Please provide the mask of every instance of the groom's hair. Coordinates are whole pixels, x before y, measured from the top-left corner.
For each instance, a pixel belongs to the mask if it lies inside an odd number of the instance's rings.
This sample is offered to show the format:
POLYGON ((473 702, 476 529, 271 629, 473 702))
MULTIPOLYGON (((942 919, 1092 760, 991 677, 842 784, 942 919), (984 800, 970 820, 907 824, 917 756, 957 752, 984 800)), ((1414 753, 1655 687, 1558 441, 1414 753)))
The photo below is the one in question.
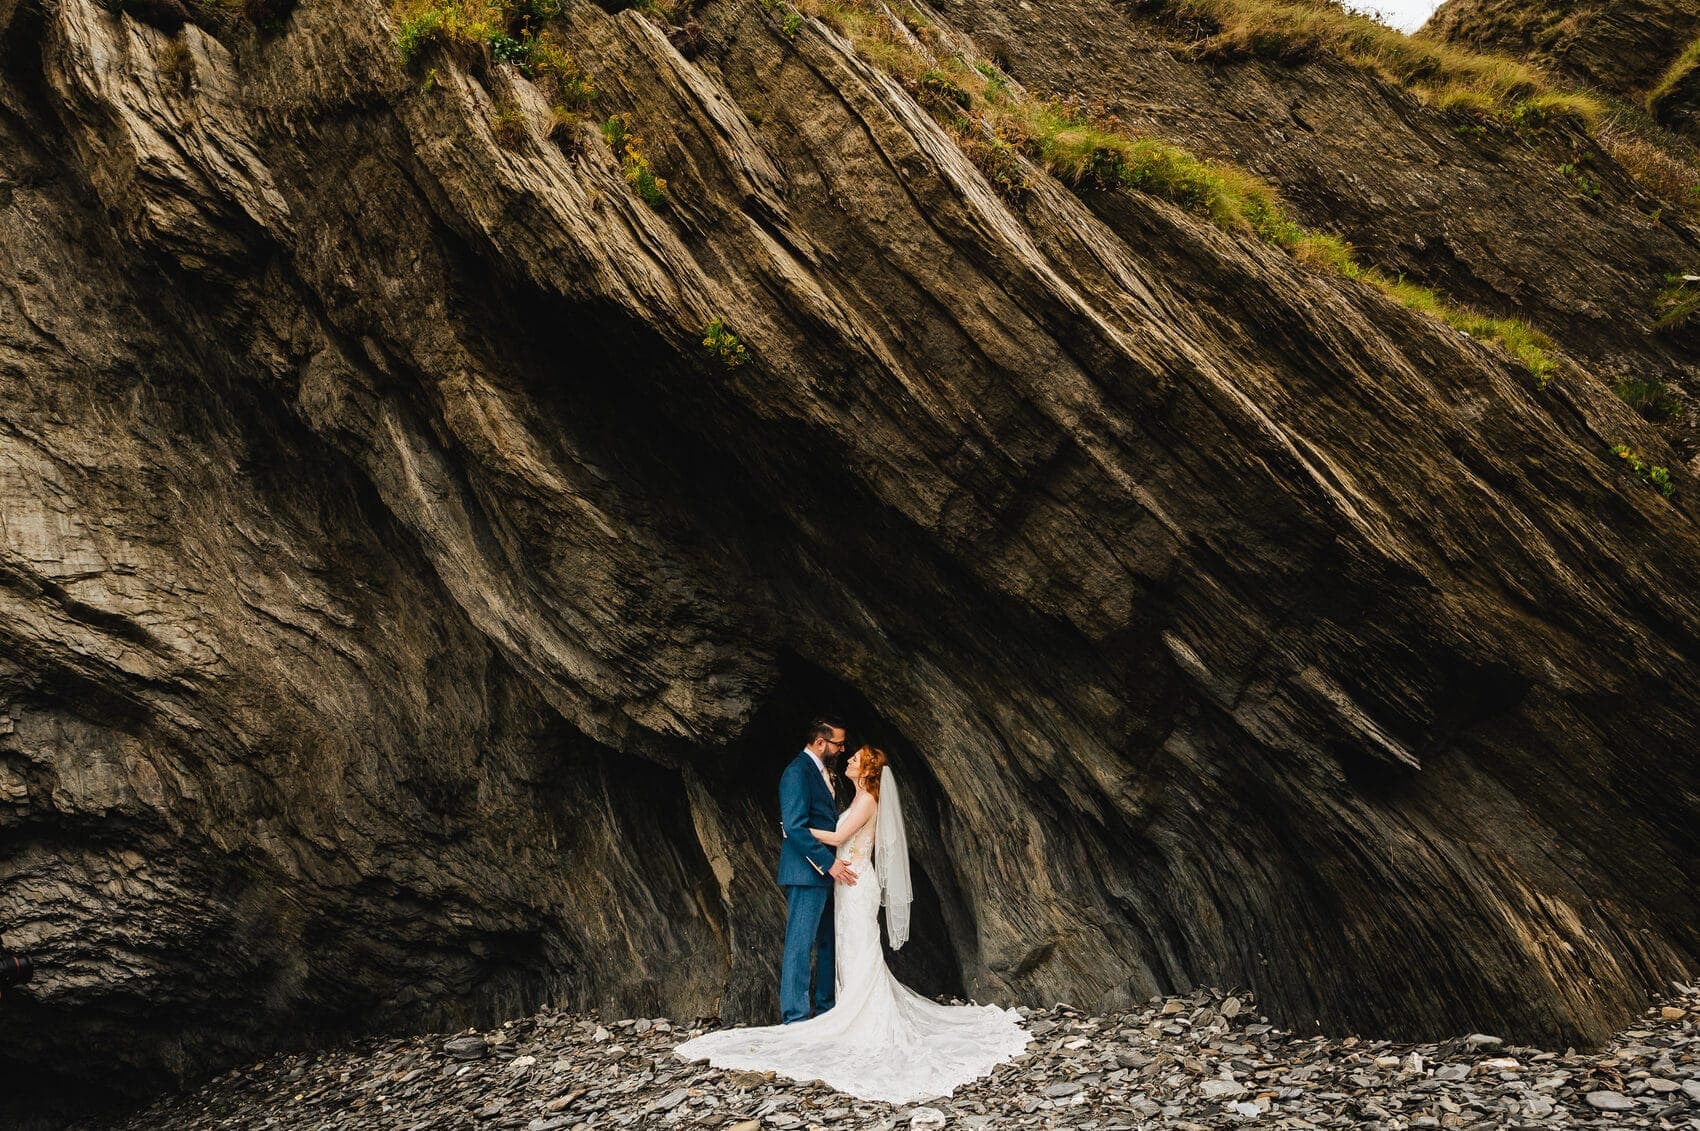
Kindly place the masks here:
POLYGON ((818 738, 830 738, 833 731, 846 729, 845 724, 838 716, 830 714, 823 714, 815 717, 810 723, 805 739, 805 744, 811 743, 818 738))

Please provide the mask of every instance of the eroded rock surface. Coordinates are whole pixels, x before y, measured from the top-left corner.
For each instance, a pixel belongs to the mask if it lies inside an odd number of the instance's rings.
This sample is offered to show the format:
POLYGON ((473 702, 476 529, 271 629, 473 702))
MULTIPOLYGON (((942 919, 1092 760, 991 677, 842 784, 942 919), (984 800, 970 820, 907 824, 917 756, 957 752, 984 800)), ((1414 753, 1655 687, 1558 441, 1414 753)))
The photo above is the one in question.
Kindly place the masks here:
POLYGON ((1577 83, 1613 94, 1647 110, 1660 125, 1693 143, 1700 142, 1700 68, 1693 65, 1700 42, 1700 9, 1686 0, 1638 0, 1606 4, 1593 0, 1567 0, 1554 4, 1514 0, 1449 0, 1438 8, 1423 33, 1476 48, 1523 56, 1577 83))
POLYGON ((1600 0, 1560 0, 1554 3, 1531 3, 1526 0, 1448 0, 1439 7, 1423 31, 1427 34, 1484 49, 1526 57, 1581 84, 1633 97, 1647 94, 1700 31, 1700 9, 1685 0, 1633 0, 1611 3, 1600 0))
POLYGON ((1059 90, 1069 50, 1112 95, 1150 74, 1194 92, 1148 115, 1172 137, 1271 172, 1312 222, 1336 205, 1351 236, 1446 209, 1459 227, 1434 281, 1532 318, 1571 352, 1564 378, 1541 392, 1503 355, 1380 295, 1130 192, 1078 196, 1036 172, 1022 204, 1005 202, 910 94, 823 25, 728 1, 699 7, 690 58, 639 12, 569 7, 576 56, 600 88, 595 114, 628 113, 670 189, 660 210, 641 201, 591 121, 546 138, 547 104, 508 65, 401 67, 384 7, 305 0, 275 30, 162 28, 83 0, 0 6, 0 931, 42 964, 28 997, 5 1002, 7 1103, 39 1109, 100 1062, 102 1090, 131 1096, 270 1050, 358 1030, 484 1022, 544 1003, 744 1021, 771 1014, 782 900, 771 882, 773 783, 806 713, 844 704, 907 772, 926 903, 905 972, 926 989, 1111 1010, 1194 983, 1249 984, 1281 1023, 1419 1038, 1478 1028, 1549 1043, 1601 1041, 1700 953, 1695 873, 1700 797, 1684 786, 1700 730, 1694 485, 1663 436, 1610 393, 1609 359, 1683 375, 1672 340, 1644 333, 1639 280, 1694 255, 1695 233, 1620 196, 1565 212, 1574 274, 1539 277, 1536 158, 1478 153, 1402 94, 1326 61, 1268 73, 1252 91, 1334 116, 1331 136, 1276 159, 1216 120, 1232 100, 1162 48, 1114 59, 1123 12, 1088 7, 1054 44, 1017 3, 940 8, 938 27, 1021 41, 1016 79, 1059 90), (1281 173, 1336 145, 1359 165, 1349 192, 1281 173), (1661 499, 1610 457, 1619 442, 1672 466, 1675 500, 1661 499), (749 361, 729 369, 700 340, 718 318, 748 345, 749 361), (1419 151, 1462 173, 1424 180, 1419 151))

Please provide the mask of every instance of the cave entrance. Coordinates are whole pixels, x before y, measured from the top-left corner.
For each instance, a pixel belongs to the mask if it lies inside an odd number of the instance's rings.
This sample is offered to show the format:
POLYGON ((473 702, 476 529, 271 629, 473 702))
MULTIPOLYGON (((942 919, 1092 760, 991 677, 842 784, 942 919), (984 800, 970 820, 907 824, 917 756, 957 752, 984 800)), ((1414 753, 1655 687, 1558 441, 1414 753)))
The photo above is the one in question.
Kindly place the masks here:
MULTIPOLYGON (((963 963, 956 939, 976 939, 972 918, 939 839, 939 786, 931 770, 906 737, 854 687, 793 653, 779 655, 780 678, 739 739, 716 754, 704 770, 724 780, 734 778, 766 819, 765 828, 776 831, 779 818, 777 784, 782 771, 802 748, 808 723, 818 714, 833 714, 846 721, 847 755, 866 742, 886 751, 902 780, 904 817, 909 838, 914 897, 909 940, 899 952, 886 949, 887 962, 897 979, 927 997, 964 997, 963 963)), ((757 846, 770 869, 779 847, 775 831, 771 843, 757 846)), ((839 798, 841 810, 849 801, 848 786, 839 798)), ((772 940, 776 965, 780 939, 772 940)), ((842 772, 841 758, 833 770, 842 772)))

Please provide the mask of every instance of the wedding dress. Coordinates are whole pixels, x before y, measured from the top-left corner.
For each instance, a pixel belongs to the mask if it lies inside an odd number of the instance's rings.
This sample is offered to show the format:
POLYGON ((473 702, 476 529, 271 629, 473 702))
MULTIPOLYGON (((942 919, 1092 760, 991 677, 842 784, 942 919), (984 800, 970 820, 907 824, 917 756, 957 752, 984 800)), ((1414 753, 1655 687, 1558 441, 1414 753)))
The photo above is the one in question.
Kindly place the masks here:
POLYGON ((859 882, 834 887, 835 1007, 813 1018, 787 1025, 719 1030, 681 1044, 675 1052, 687 1060, 704 1060, 719 1068, 773 1072, 798 1081, 818 1080, 855 1098, 899 1104, 945 1096, 1021 1052, 1032 1038, 1020 1027, 1021 1014, 994 1006, 942 1006, 906 988, 890 974, 881 947, 878 914, 884 896, 892 945, 899 947, 907 936, 908 868, 895 787, 887 767, 882 774, 880 807, 858 832, 837 849, 837 858, 848 863, 859 882), (892 876, 880 876, 872 861, 877 828, 882 833, 880 850, 899 864, 892 876))

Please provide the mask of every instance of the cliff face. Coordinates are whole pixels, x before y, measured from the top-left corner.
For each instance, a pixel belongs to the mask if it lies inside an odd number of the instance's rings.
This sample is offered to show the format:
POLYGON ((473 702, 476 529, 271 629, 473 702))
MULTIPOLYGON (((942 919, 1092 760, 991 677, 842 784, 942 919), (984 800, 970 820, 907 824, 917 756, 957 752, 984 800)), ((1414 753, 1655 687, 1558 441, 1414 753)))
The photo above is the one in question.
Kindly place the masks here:
POLYGON ((487 1019, 544 1002, 746 1020, 772 1012, 782 901, 772 882, 774 782, 810 710, 842 704, 906 775, 924 905, 901 971, 926 990, 1112 1007, 1193 982, 1248 983, 1283 1024, 1417 1036, 1480 1028, 1553 1043, 1600 1039, 1700 954, 1695 873, 1700 797, 1683 785, 1700 729, 1695 488, 1670 440, 1610 392, 1619 370, 1693 380, 1681 339, 1650 332, 1650 292, 1700 252, 1695 229, 1648 212, 1620 173, 1594 197, 1564 191, 1551 146, 1598 153, 1581 133, 1495 147, 1337 60, 1204 66, 1182 59, 1165 24, 1113 4, 956 4, 925 12, 928 39, 999 54, 1033 91, 1090 85, 1131 123, 1269 175, 1306 221, 1347 234, 1373 261, 1536 323, 1567 360, 1544 390, 1505 355, 1359 284, 1129 190, 1076 192, 1029 166, 1022 195, 1001 194, 913 94, 824 23, 749 3, 703 3, 669 21, 577 3, 558 18, 576 58, 667 186, 652 208, 590 120, 560 120, 514 65, 437 50, 404 69, 387 9, 325 0, 212 27, 74 0, 0 4, 0 929, 42 965, 28 998, 6 1000, 8 1103, 45 1104, 68 1057, 109 1065, 113 1093, 138 1093, 274 1047, 371 1027, 487 1019), (1619 442, 1670 468, 1674 499, 1655 494, 1608 451, 1619 442))
POLYGON ((1700 34, 1700 10, 1682 0, 1632 0, 1619 4, 1598 0, 1559 0, 1555 3, 1532 3, 1528 0, 1448 0, 1438 8, 1423 33, 1478 47, 1531 58, 1577 82, 1624 94, 1647 94, 1690 41, 1700 34))
MULTIPOLYGON (((1016 77, 1041 89, 1090 91, 1136 130, 1175 140, 1197 152, 1240 164, 1277 185, 1305 222, 1346 237, 1370 262, 1489 311, 1518 313, 1557 341, 1605 387, 1657 376, 1690 396, 1700 387, 1700 340, 1658 330, 1657 295, 1667 275, 1698 268, 1695 216, 1653 196, 1589 135, 1568 130, 1534 145, 1515 133, 1476 127, 1469 113, 1435 111, 1365 70, 1344 66, 1323 50, 1241 51, 1222 57, 1209 22, 1140 16, 1159 1, 1080 0, 1060 7, 961 3, 943 9, 984 45, 994 45, 1016 77)), ((1668 422, 1664 432, 1684 459, 1700 453, 1699 412, 1668 422)), ((1476 44, 1458 29, 1466 0, 1452 0, 1423 33, 1437 40, 1448 26, 1465 47, 1476 44)), ((1690 166, 1676 194, 1700 206, 1700 172, 1690 166)), ((1520 55, 1516 41, 1495 38, 1485 45, 1520 55)), ((1507 4, 1501 13, 1547 10, 1548 5, 1507 4)))
POLYGON ((1528 0, 1446 0, 1437 10, 1423 33, 1473 47, 1526 57, 1574 82, 1607 91, 1648 107, 1661 124, 1700 142, 1700 72, 1695 65, 1700 56, 1700 10, 1685 0, 1630 0, 1616 3, 1599 0, 1561 0, 1557 3, 1532 3, 1528 0))

